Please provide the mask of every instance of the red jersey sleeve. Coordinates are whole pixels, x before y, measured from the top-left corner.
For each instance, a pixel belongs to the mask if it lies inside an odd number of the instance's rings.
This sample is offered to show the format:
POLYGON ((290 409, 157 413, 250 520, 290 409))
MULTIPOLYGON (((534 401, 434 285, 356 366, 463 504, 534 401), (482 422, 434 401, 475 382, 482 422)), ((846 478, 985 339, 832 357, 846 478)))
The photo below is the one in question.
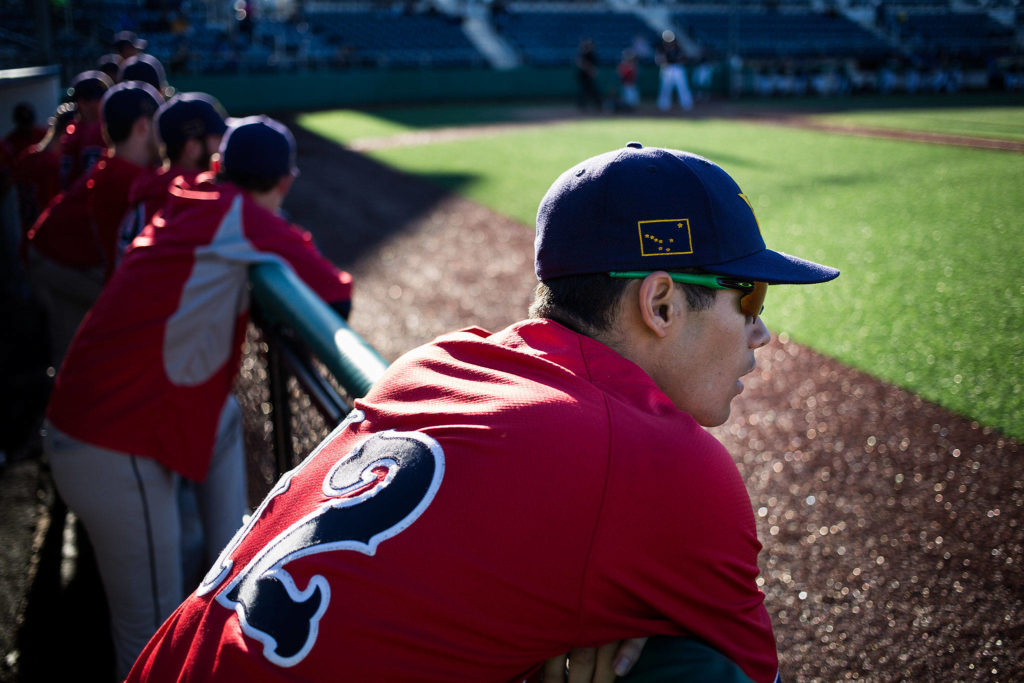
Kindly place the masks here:
POLYGON ((258 212, 254 212, 244 220, 246 238, 259 250, 275 253, 287 261, 297 274, 320 298, 329 303, 347 302, 351 300, 352 278, 350 274, 335 267, 316 247, 310 234, 297 226, 288 223, 279 217, 273 215, 272 220, 262 220, 258 212))
POLYGON ((774 681, 778 669, 777 650, 762 591, 757 587, 759 543, 749 496, 737 468, 724 447, 686 415, 680 414, 681 428, 669 435, 637 434, 636 425, 619 423, 613 430, 608 485, 589 567, 596 568, 586 582, 585 610, 599 622, 613 614, 630 614, 636 619, 636 635, 655 634, 693 636, 705 642, 737 664, 755 681, 774 681))

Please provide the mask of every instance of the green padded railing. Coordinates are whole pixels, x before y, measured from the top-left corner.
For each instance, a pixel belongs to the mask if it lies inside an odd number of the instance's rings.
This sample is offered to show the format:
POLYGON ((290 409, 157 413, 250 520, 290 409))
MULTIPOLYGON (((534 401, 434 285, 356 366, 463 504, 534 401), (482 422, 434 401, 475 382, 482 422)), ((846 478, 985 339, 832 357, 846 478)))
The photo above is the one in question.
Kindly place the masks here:
POLYGON ((262 314, 271 322, 289 327, 327 368, 346 391, 354 398, 362 397, 389 365, 373 347, 352 330, 338 314, 322 300, 286 265, 273 261, 250 266, 250 275, 253 294, 259 304, 262 314))

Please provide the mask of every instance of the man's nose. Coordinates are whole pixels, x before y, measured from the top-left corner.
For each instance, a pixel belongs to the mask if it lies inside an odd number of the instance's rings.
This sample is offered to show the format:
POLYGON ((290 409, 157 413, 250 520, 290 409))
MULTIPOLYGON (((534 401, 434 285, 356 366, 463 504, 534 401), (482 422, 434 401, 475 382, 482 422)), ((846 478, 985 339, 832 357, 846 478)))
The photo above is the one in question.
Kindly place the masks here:
POLYGON ((750 348, 755 349, 765 346, 771 340, 771 334, 764 323, 762 318, 758 316, 755 321, 750 338, 750 348))

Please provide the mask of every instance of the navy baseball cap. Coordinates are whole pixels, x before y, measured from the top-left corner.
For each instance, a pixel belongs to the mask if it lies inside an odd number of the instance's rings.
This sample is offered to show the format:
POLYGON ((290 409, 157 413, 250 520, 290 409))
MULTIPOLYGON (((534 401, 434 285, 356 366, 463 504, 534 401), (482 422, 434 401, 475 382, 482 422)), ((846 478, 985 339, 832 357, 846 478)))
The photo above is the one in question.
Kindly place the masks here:
POLYGON ((109 88, 113 86, 113 82, 104 72, 97 70, 90 70, 78 74, 73 80, 67 91, 69 100, 99 100, 109 88))
POLYGON ((164 101, 163 97, 157 90, 147 83, 135 81, 126 81, 113 86, 105 93, 101 105, 102 116, 105 124, 108 128, 129 127, 141 116, 152 117, 164 101))
POLYGON ((145 50, 148 44, 146 40, 137 37, 136 33, 126 30, 116 33, 113 39, 113 44, 115 48, 119 48, 124 45, 130 45, 139 50, 145 50))
POLYGON ((535 267, 539 281, 563 276, 604 272, 694 269, 772 284, 807 284, 828 281, 838 276, 839 270, 766 248, 755 213, 741 189, 723 169, 705 158, 679 150, 646 147, 632 141, 623 148, 587 159, 562 174, 551 186, 539 206, 535 244, 535 267))
POLYGON ((116 79, 119 73, 121 64, 123 60, 120 55, 113 53, 102 55, 97 61, 97 69, 105 74, 112 79, 116 79))
POLYGON ((162 91, 167 85, 165 74, 162 64, 153 56, 143 53, 126 59, 121 63, 118 78, 118 82, 135 81, 145 82, 162 91))
POLYGON ((227 115, 218 101, 211 96, 200 92, 191 92, 177 95, 162 105, 156 114, 157 132, 163 144, 184 144, 188 139, 201 138, 210 135, 223 135, 227 128, 227 115))
POLYGON ((265 116, 252 116, 232 120, 221 142, 219 153, 220 157, 220 166, 228 173, 236 173, 270 179, 276 179, 288 174, 297 175, 298 170, 295 164, 296 150, 294 138, 286 126, 275 120, 265 116))

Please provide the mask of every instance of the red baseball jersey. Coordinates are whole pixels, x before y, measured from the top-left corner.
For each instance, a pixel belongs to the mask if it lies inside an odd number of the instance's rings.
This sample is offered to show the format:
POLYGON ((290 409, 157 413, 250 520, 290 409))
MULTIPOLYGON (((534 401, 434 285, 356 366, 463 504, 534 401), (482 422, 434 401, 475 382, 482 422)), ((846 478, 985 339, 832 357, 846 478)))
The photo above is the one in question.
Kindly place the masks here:
POLYGON ((62 137, 62 148, 60 172, 61 176, 61 187, 68 190, 79 178, 88 173, 97 162, 106 154, 107 144, 103 136, 101 120, 85 121, 79 119, 68 126, 62 137))
POLYGON ((92 445, 152 458, 192 480, 204 480, 212 452, 219 416, 237 372, 248 316, 248 265, 283 258, 315 292, 328 302, 349 301, 352 276, 337 269, 316 250, 309 235, 258 205, 249 195, 228 184, 214 184, 211 175, 203 175, 192 186, 184 181, 174 186, 164 211, 139 236, 76 333, 55 383, 47 414, 53 425, 67 434, 92 445))
POLYGON ((32 146, 22 152, 16 162, 13 173, 13 179, 17 189, 19 205, 19 213, 24 233, 28 232, 40 214, 60 191, 59 176, 59 156, 51 150, 32 146))
POLYGON ((68 191, 57 196, 39 217, 29 233, 29 239, 34 247, 50 259, 68 267, 83 268, 104 266, 108 280, 115 266, 118 229, 129 207, 129 192, 131 185, 141 177, 156 171, 132 163, 119 156, 101 158, 86 177, 79 179, 68 191))
POLYGON ((173 166, 169 168, 161 168, 154 173, 141 176, 132 183, 129 192, 129 208, 123 218, 119 227, 116 248, 116 255, 118 262, 130 246, 132 242, 142 231, 164 204, 170 196, 168 191, 172 182, 179 176, 183 177, 186 183, 193 184, 202 171, 191 169, 181 169, 173 166))
POLYGON ((496 334, 473 328, 445 336, 400 358, 338 428, 301 465, 281 479, 246 526, 239 531, 199 587, 163 625, 137 660, 129 681, 239 680, 510 681, 532 677, 547 659, 577 646, 594 646, 634 635, 663 634, 699 637, 735 662, 755 681, 773 681, 777 672, 776 646, 757 580, 759 548, 749 496, 735 465, 722 445, 668 399, 639 367, 598 342, 545 319, 522 322, 496 334))
POLYGON ((48 131, 48 127, 36 125, 26 130, 13 129, 6 137, 5 140, 12 157, 16 159, 28 148, 43 139, 48 131))

